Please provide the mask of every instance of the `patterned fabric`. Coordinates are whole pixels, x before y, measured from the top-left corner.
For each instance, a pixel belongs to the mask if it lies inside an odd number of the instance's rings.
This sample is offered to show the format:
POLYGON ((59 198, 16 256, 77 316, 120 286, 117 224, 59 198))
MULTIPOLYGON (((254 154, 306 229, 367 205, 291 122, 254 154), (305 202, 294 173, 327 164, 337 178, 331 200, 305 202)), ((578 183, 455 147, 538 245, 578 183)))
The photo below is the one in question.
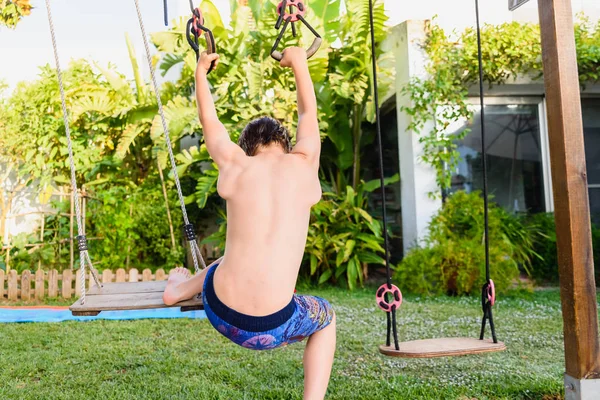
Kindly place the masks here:
POLYGON ((205 312, 208 319, 214 328, 224 336, 242 347, 255 350, 264 350, 278 348, 293 343, 298 342, 323 329, 330 324, 333 317, 333 311, 327 300, 318 297, 310 296, 294 295, 293 299, 296 305, 294 313, 287 321, 275 329, 259 332, 253 332, 240 329, 228 323, 214 313, 206 299, 206 289, 203 293, 205 312))

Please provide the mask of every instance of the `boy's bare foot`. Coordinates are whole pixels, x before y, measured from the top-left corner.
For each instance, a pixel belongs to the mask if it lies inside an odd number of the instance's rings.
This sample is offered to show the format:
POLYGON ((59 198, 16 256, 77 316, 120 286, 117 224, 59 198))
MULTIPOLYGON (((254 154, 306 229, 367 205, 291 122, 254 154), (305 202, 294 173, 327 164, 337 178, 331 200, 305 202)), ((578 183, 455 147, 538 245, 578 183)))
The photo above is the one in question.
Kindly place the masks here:
POLYGON ((163 302, 167 305, 172 305, 184 300, 183 295, 179 289, 179 285, 184 282, 190 279, 191 275, 189 271, 185 268, 179 267, 170 271, 168 282, 163 295, 163 302))

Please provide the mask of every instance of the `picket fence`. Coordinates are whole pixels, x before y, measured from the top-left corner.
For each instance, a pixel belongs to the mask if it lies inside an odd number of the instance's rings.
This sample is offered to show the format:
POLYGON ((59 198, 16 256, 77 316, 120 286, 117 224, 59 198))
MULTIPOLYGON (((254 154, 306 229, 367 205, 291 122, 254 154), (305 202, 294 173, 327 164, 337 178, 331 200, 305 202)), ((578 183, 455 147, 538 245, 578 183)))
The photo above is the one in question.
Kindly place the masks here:
MULTIPOLYGON (((45 271, 40 269, 33 273, 29 270, 23 271, 20 275, 13 269, 7 273, 0 269, 0 300, 21 301, 42 300, 46 298, 59 298, 70 299, 74 296, 78 297, 81 292, 81 274, 76 270, 67 269, 60 273, 56 270, 45 271)), ((105 270, 98 274, 102 283, 119 282, 158 281, 167 279, 168 275, 163 269, 159 269, 153 274, 150 269, 144 269, 141 273, 133 267, 128 272, 121 268, 114 273, 110 270, 105 270)), ((86 277, 86 287, 90 287, 94 282, 89 273, 86 277)))

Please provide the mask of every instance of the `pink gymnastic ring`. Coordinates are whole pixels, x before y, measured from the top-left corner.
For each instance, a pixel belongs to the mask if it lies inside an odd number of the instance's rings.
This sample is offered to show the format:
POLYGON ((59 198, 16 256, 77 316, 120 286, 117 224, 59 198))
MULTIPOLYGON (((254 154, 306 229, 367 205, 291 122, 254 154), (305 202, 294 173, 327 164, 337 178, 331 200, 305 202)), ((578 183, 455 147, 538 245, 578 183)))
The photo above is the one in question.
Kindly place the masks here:
POLYGON ((487 292, 487 297, 490 304, 492 306, 495 304, 496 298, 495 286, 493 280, 490 279, 488 283, 487 292))
MULTIPOLYGON (((284 3, 286 3, 286 10, 284 10, 283 21, 286 21, 289 17, 291 22, 295 22, 299 20, 298 15, 304 17, 306 12, 306 8, 302 0, 288 0, 284 3), (287 8, 290 7, 296 7, 292 14, 287 8)), ((281 9, 283 6, 284 1, 281 1, 277 7, 277 12, 279 16, 281 13, 281 9)))
POLYGON ((388 312, 399 308, 402 303, 402 294, 398 287, 392 284, 390 289, 387 283, 380 286, 376 293, 376 299, 378 307, 382 309, 383 311, 388 312), (393 299, 390 303, 386 299, 386 294, 391 294, 393 299))
POLYGON ((202 13, 199 8, 194 9, 193 20, 193 27, 199 35, 202 30, 200 26, 204 24, 204 19, 202 13))

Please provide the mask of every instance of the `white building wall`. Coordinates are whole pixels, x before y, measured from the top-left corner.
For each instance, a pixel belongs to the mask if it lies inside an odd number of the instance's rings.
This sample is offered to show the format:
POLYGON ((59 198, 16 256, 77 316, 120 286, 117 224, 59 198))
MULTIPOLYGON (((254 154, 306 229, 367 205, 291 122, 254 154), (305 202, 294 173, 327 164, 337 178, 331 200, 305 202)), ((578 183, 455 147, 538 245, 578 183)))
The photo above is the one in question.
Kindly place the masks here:
MULTIPOLYGON (((399 132, 398 141, 400 162, 403 246, 405 252, 417 244, 426 235, 430 219, 441 206, 441 199, 430 198, 429 193, 438 192, 436 180, 436 173, 434 168, 420 160, 423 150, 422 145, 419 141, 419 134, 405 129, 411 122, 411 116, 401 110, 403 106, 411 107, 409 98, 402 94, 402 88, 414 77, 425 78, 425 66, 427 62, 427 56, 420 44, 426 38, 425 29, 425 21, 408 21, 397 26, 393 30, 393 37, 396 38, 394 49, 396 61, 396 106, 399 132)), ((433 123, 428 123, 423 127, 423 131, 433 130, 433 123)))
MULTIPOLYGON (((460 32, 475 25, 475 0, 428 0, 408 3, 395 0, 386 0, 385 5, 390 17, 389 24, 395 26, 390 40, 394 43, 396 60, 396 99, 398 114, 400 173, 401 177, 403 241, 405 253, 426 236, 428 223, 441 206, 441 202, 428 198, 428 193, 438 191, 435 182, 435 170, 420 161, 422 150, 418 140, 418 134, 406 130, 411 118, 399 109, 403 105, 408 105, 408 100, 399 90, 413 77, 423 77, 425 73, 426 57, 422 49, 422 42, 424 38, 424 21, 436 17, 436 22, 447 32, 460 32)), ((511 21, 539 23, 537 0, 532 0, 513 12, 508 10, 508 0, 480 0, 480 14, 482 24, 499 24, 511 21)), ((600 0, 572 0, 574 17, 582 13, 593 21, 600 21, 600 0)), ((531 94, 531 82, 517 82, 509 88, 497 87, 495 91, 509 90, 514 95, 524 88, 531 94)), ((538 89, 543 95, 543 86, 537 82, 538 89)), ((431 128, 426 126, 424 132, 431 128)))

